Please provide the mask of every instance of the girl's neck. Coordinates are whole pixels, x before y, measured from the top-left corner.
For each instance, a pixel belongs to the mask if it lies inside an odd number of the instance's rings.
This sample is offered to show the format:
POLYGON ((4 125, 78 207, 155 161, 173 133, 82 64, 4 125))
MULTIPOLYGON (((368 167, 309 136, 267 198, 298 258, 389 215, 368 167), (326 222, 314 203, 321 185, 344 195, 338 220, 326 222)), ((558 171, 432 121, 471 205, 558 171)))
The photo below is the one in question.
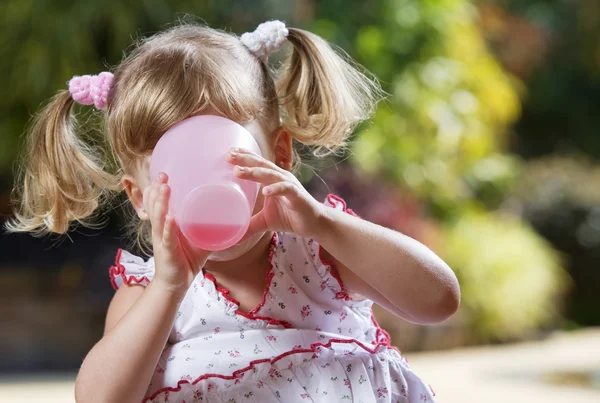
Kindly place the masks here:
POLYGON ((247 272, 266 267, 268 264, 268 259, 273 233, 269 231, 265 233, 257 243, 245 253, 234 259, 226 261, 207 261, 204 267, 208 272, 220 273, 228 275, 234 275, 240 272, 247 272))

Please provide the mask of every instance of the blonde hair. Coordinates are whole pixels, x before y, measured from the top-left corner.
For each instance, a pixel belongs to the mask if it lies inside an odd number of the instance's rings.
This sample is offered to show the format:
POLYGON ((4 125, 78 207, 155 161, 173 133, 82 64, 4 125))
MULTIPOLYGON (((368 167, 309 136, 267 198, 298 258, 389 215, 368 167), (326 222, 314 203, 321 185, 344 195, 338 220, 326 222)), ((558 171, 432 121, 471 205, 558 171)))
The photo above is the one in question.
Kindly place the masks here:
POLYGON ((38 235, 67 232, 73 222, 89 226, 88 220, 112 192, 121 190, 119 183, 124 172, 128 172, 138 158, 150 154, 163 133, 175 124, 208 108, 242 124, 257 119, 267 134, 282 126, 299 142, 312 147, 319 156, 329 153, 344 145, 355 126, 370 117, 380 96, 378 84, 354 67, 346 56, 337 52, 318 36, 300 29, 289 28, 288 39, 294 48, 279 70, 271 70, 266 62, 252 54, 235 35, 203 26, 186 24, 175 27, 141 41, 114 71, 114 86, 110 92, 107 107, 102 112, 106 137, 109 147, 105 156, 100 148, 87 143, 76 135, 77 123, 72 109, 73 101, 68 91, 60 91, 39 114, 29 130, 27 145, 14 194, 16 206, 15 217, 7 223, 7 230, 14 232, 31 232, 38 235), (106 170, 110 155, 116 156, 118 168, 112 173, 106 170))

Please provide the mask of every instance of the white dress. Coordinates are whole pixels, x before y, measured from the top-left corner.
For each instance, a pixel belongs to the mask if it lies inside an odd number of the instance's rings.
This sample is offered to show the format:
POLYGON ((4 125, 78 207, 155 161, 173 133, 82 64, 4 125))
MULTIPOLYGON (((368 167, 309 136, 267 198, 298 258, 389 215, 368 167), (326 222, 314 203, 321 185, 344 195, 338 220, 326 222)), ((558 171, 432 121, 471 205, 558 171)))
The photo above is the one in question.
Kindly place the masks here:
MULTIPOLYGON (((168 344, 161 356, 143 402, 222 402, 226 403, 311 402, 433 402, 434 392, 411 369, 395 347, 391 347, 389 335, 377 324, 372 312, 372 300, 353 300, 346 291, 341 280, 320 257, 320 248, 317 242, 288 233, 274 233, 269 257, 271 265, 261 303, 249 313, 238 310, 238 302, 229 296, 229 291, 219 286, 212 275, 201 272, 194 280, 178 310, 168 344)), ((121 249, 109 274, 114 288, 133 283, 146 285, 152 280, 154 272, 153 257, 146 261, 121 249)), ((346 211, 345 202, 331 194, 325 204, 346 211)))

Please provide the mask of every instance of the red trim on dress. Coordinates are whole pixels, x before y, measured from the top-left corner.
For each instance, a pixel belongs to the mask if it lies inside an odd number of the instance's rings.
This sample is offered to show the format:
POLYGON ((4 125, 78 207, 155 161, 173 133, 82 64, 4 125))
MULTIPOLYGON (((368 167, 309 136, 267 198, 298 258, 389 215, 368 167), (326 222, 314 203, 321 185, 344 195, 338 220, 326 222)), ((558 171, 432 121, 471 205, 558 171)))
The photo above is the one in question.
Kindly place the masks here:
POLYGON ((272 237, 271 242, 268 259, 270 267, 266 275, 265 287, 261 301, 255 308, 247 314, 254 315, 265 305, 266 299, 271 287, 272 281, 275 275, 274 267, 272 260, 274 256, 276 249, 278 240, 278 236, 277 232, 274 232, 272 237))
POLYGON ((138 279, 133 275, 127 276, 125 273, 125 267, 121 264, 120 260, 123 249, 118 249, 115 261, 115 265, 109 268, 109 277, 112 285, 115 291, 120 287, 116 283, 115 278, 119 276, 122 278, 124 284, 131 285, 132 283, 136 284, 140 284, 145 281, 149 284, 151 280, 148 277, 144 276, 138 279))
POLYGON ((267 271, 265 287, 261 301, 255 308, 248 312, 244 312, 239 308, 240 304, 236 299, 230 296, 230 292, 227 288, 223 287, 217 283, 216 279, 212 274, 203 272, 204 278, 210 281, 214 284, 216 290, 229 302, 237 306, 235 313, 238 315, 250 320, 264 320, 273 325, 280 325, 286 328, 294 328, 289 322, 272 318, 265 316, 257 315, 257 313, 264 305, 266 301, 266 298, 270 290, 272 281, 275 275, 272 261, 277 244, 278 238, 276 231, 272 237, 268 260, 270 265, 269 271, 267 271))
POLYGON ((345 287, 343 281, 335 269, 333 265, 325 261, 322 253, 324 249, 320 244, 319 246, 319 253, 318 251, 320 261, 323 265, 328 267, 330 275, 338 282, 340 289, 341 290, 335 293, 335 299, 342 299, 346 301, 352 300, 345 287))
MULTIPOLYGON (((284 358, 293 354, 304 353, 314 353, 320 348, 330 348, 332 343, 349 344, 354 343, 370 354, 377 354, 381 347, 391 348, 400 353, 399 349, 391 344, 390 334, 380 327, 372 313, 371 319, 376 329, 375 340, 371 349, 357 339, 331 339, 326 343, 312 343, 309 348, 289 350, 271 359, 262 359, 251 361, 247 367, 234 371, 231 375, 215 374, 203 374, 192 382, 185 380, 180 380, 175 387, 164 387, 155 392, 152 396, 144 398, 144 402, 152 400, 163 392, 179 392, 183 384, 189 384, 193 385, 205 379, 212 378, 218 378, 226 380, 235 380, 258 364, 270 362, 271 365, 284 358)), ((206 279, 213 282, 216 290, 228 301, 238 306, 235 313, 250 320, 264 320, 273 325, 281 325, 288 329, 293 327, 290 323, 256 314, 264 305, 275 274, 273 267, 272 260, 277 244, 277 233, 274 233, 269 254, 270 269, 267 273, 265 288, 262 299, 258 306, 246 314, 239 309, 239 302, 229 295, 230 291, 217 283, 216 278, 209 273, 203 273, 206 279)), ((120 275, 124 283, 130 285, 134 283, 139 284, 146 280, 149 284, 150 280, 145 276, 139 279, 125 275, 125 268, 120 262, 122 249, 118 249, 115 264, 109 270, 110 279, 114 289, 118 289, 115 278, 120 275)), ((344 283, 333 266, 325 261, 322 256, 323 247, 319 246, 319 257, 323 265, 328 266, 332 277, 338 281, 341 291, 335 294, 337 299, 352 300, 346 291, 344 283)), ((359 217, 356 213, 347 207, 345 201, 336 195, 331 194, 327 196, 327 200, 334 208, 336 203, 341 203, 344 212, 359 217)))
POLYGON ((344 212, 348 212, 347 213, 356 217, 360 216, 353 211, 353 210, 348 208, 346 203, 345 200, 336 195, 332 194, 328 194, 327 197, 327 202, 333 206, 335 206, 336 202, 341 204, 344 212))
MULTIPOLYGON (((376 342, 379 343, 382 336, 386 344, 391 348, 395 350, 401 355, 401 351, 396 346, 391 346, 391 338, 388 332, 382 328, 379 325, 372 310, 371 317, 373 324, 376 328, 376 342)), ((360 217, 352 210, 347 208, 345 200, 334 194, 329 194, 327 197, 327 202, 334 207, 338 203, 342 205, 343 211, 356 217, 360 217)), ((332 276, 339 282, 342 288, 342 292, 336 294, 336 298, 348 300, 352 300, 345 289, 343 282, 336 271, 335 271, 331 265, 328 265, 330 268, 332 276)), ((322 263, 326 264, 323 260, 321 256, 320 257, 322 263)))
MULTIPOLYGON (((342 299, 346 301, 350 301, 353 300, 349 294, 339 274, 332 264, 326 262, 322 255, 323 248, 319 245, 319 258, 322 264, 328 267, 331 275, 338 283, 341 290, 335 294, 335 299, 342 299)), ((327 203, 333 208, 340 204, 342 207, 342 211, 356 217, 360 217, 352 210, 347 208, 346 202, 338 196, 333 194, 328 194, 326 198, 327 203)))
POLYGON ((379 342, 371 348, 356 339, 338 339, 332 338, 326 343, 317 342, 310 345, 310 348, 298 349, 293 349, 285 352, 271 359, 262 359, 251 361, 248 366, 235 371, 231 375, 213 374, 206 374, 202 375, 191 382, 187 380, 179 380, 176 387, 167 387, 160 389, 149 397, 145 397, 143 402, 154 399, 163 392, 176 392, 180 391, 183 384, 187 384, 194 385, 205 379, 212 378, 218 378, 226 380, 234 380, 240 378, 244 373, 252 369, 255 365, 268 362, 272 365, 278 361, 292 354, 305 353, 315 353, 320 348, 330 348, 332 343, 349 344, 354 343, 369 353, 374 354, 378 353, 381 347, 390 347, 383 342, 379 342))
MULTIPOLYGON (((379 340, 383 335, 385 342, 389 348, 396 350, 399 354, 402 354, 400 349, 397 347, 392 345, 391 342, 391 337, 387 331, 385 329, 381 328, 376 319, 373 311, 371 308, 371 319, 373 323, 373 324, 376 328, 376 333, 375 337, 377 342, 379 342, 379 340)), ((405 360, 407 359, 403 357, 404 361, 405 360)))

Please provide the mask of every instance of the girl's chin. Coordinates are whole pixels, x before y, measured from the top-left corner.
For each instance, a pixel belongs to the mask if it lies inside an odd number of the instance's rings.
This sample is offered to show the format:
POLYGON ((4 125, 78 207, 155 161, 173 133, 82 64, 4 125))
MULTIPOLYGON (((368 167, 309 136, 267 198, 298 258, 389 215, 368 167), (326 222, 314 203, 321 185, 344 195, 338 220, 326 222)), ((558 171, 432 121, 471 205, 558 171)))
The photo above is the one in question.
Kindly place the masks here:
POLYGON ((217 261, 229 261, 237 258, 243 255, 253 248, 261 239, 264 235, 264 233, 259 233, 249 238, 244 241, 233 246, 227 249, 221 251, 213 252, 208 260, 217 261))

